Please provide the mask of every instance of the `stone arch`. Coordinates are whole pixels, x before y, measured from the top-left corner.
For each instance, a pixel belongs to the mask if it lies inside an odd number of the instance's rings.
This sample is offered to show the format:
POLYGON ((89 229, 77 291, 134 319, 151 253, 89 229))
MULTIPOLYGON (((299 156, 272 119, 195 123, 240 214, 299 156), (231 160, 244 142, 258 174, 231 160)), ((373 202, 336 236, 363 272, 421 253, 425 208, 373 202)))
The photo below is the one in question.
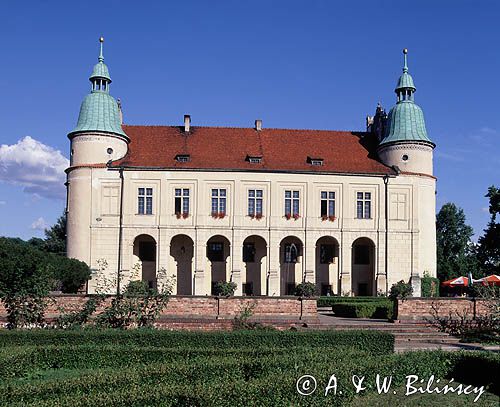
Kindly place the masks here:
POLYGON ((150 288, 156 288, 157 282, 156 274, 157 270, 156 264, 157 260, 157 244, 155 239, 151 235, 145 234, 141 234, 134 239, 133 248, 133 257, 134 259, 131 272, 131 280, 136 280, 140 279, 146 282, 150 288))
POLYGON ((353 295, 358 296, 371 296, 376 295, 375 290, 375 243, 370 238, 364 237, 360 237, 354 241, 352 245, 351 288, 353 295))
POLYGON ((266 295, 267 287, 267 266, 266 262, 267 256, 267 242, 263 237, 256 235, 251 235, 244 240, 242 249, 243 253, 243 261, 245 265, 245 275, 243 281, 243 289, 242 291, 244 295, 266 295))
POLYGON ((320 295, 331 295, 338 294, 339 268, 339 243, 333 236, 322 236, 316 241, 315 256, 315 278, 317 290, 320 295))
POLYGON ((280 241, 280 295, 294 295, 295 288, 297 284, 301 283, 303 279, 302 272, 303 243, 300 238, 293 236, 288 236, 280 241))
POLYGON ((170 244, 170 255, 172 267, 171 269, 176 271, 176 295, 193 295, 193 269, 194 247, 194 242, 191 237, 183 234, 179 234, 172 237, 170 244))
POLYGON ((228 274, 229 274, 228 265, 230 266, 231 245, 229 239, 222 235, 216 235, 207 240, 206 255, 207 261, 210 266, 211 284, 211 291, 213 291, 214 284, 219 281, 229 281, 228 274))

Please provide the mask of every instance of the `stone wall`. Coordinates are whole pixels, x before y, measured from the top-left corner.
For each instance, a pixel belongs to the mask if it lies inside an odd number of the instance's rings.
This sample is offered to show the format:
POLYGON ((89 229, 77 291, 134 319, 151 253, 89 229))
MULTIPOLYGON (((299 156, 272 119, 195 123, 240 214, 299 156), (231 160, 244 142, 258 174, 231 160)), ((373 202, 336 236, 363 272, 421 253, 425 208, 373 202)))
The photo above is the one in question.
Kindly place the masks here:
MULTIPOLYGON (((317 321, 317 307, 315 298, 280 297, 230 297, 226 298, 209 296, 171 296, 166 308, 161 314, 158 320, 158 327, 173 329, 205 330, 222 329, 230 329, 232 320, 246 310, 251 310, 251 321, 261 322, 283 328, 297 324, 317 321)), ((52 320, 63 312, 77 311, 82 308, 88 297, 84 295, 59 295, 50 297, 48 306, 45 313, 46 320, 52 320)), ((6 310, 0 302, 0 322, 6 322, 6 310)), ((96 312, 100 312, 106 304, 110 302, 112 297, 108 297, 106 301, 96 312)))
POLYGON ((440 316, 447 316, 451 314, 454 317, 462 316, 466 312, 469 316, 478 315, 484 315, 487 311, 484 300, 474 300, 471 298, 411 298, 403 300, 398 300, 398 320, 402 322, 424 322, 432 317, 433 305, 437 309, 440 316))

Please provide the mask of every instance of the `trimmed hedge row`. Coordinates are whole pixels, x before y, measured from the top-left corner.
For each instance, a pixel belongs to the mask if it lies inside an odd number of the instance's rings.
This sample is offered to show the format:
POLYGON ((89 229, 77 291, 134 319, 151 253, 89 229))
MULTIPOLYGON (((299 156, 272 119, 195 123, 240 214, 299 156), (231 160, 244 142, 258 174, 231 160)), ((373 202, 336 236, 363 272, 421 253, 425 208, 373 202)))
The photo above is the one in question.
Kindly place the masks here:
POLYGON ((350 303, 354 302, 358 303, 363 302, 378 302, 386 299, 383 297, 358 297, 336 296, 320 296, 317 301, 317 307, 331 307, 335 304, 342 303, 350 303))
POLYGON ((318 349, 312 359, 291 353, 277 358, 262 357, 245 363, 223 358, 165 364, 119 370, 100 370, 67 379, 51 379, 30 384, 8 382, 0 385, 0 401, 10 405, 37 406, 150 406, 207 405, 224 406, 268 405, 277 406, 302 405, 318 406, 327 404, 337 406, 344 405, 354 397, 354 389, 350 382, 351 376, 361 374, 366 377, 364 384, 373 392, 376 374, 393 377, 393 387, 404 384, 405 376, 411 374, 427 379, 432 375, 441 379, 450 379, 467 384, 488 386, 491 392, 499 394, 498 375, 500 368, 500 355, 481 352, 415 352, 379 356, 359 355, 326 354, 318 349), (318 392, 308 397, 299 396, 296 389, 296 380, 304 374, 313 375, 318 381, 318 392), (324 396, 324 389, 331 374, 336 374, 342 394, 324 396))
POLYGON ((361 318, 392 319, 394 304, 390 301, 380 301, 366 302, 338 303, 333 305, 332 308, 335 315, 340 317, 361 318))
POLYGON ((351 354, 357 357, 367 351, 354 351, 344 347, 337 347, 333 344, 328 347, 310 347, 304 346, 279 348, 273 347, 247 347, 220 349, 206 348, 193 348, 179 347, 173 348, 151 347, 140 347, 125 345, 80 345, 76 346, 64 345, 50 345, 42 347, 21 347, 17 354, 0 356, 0 379, 28 377, 34 372, 42 375, 44 371, 59 369, 77 369, 124 368, 158 363, 173 364, 188 362, 197 364, 201 361, 225 360, 241 363, 258 359, 262 359, 279 362, 293 354, 294 360, 310 360, 325 355, 351 354))
POLYGON ((318 347, 347 347, 354 350, 363 350, 378 354, 390 353, 394 351, 394 337, 388 333, 373 331, 310 331, 306 332, 282 331, 259 331, 207 332, 192 332, 140 329, 124 331, 120 330, 88 330, 33 330, 27 331, 17 330, 0 332, 0 349, 6 347, 32 345, 82 345, 86 344, 138 346, 153 347, 204 348, 221 349, 247 347, 272 347, 285 348, 301 346, 318 347))

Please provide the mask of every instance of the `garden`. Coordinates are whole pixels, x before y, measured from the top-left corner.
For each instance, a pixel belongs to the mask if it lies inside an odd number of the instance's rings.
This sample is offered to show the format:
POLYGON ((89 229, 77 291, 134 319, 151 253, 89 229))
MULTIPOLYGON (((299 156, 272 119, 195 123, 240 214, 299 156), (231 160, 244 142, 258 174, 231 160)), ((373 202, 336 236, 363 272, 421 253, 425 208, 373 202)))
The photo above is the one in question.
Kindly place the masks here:
POLYGON ((394 354, 394 336, 385 333, 365 331, 343 332, 339 331, 305 332, 262 330, 248 330, 204 333, 161 331, 150 329, 120 330, 115 329, 35 330, 0 331, 0 405, 16 406, 233 406, 348 405, 378 398, 404 397, 405 402, 434 400, 451 401, 472 403, 477 394, 464 395, 448 394, 440 399, 432 395, 403 396, 406 375, 416 375, 426 380, 432 375, 442 380, 453 378, 455 382, 476 386, 485 386, 485 392, 475 404, 485 406, 498 404, 500 360, 499 354, 476 352, 416 352, 394 354), (312 375, 317 381, 318 389, 309 396, 299 394, 297 380, 305 375, 312 375), (392 376, 391 395, 379 396, 376 389, 376 374, 386 377, 392 376), (352 376, 364 376, 364 390, 357 395, 351 380, 352 376), (325 396, 325 389, 332 374, 338 379, 338 388, 325 396))

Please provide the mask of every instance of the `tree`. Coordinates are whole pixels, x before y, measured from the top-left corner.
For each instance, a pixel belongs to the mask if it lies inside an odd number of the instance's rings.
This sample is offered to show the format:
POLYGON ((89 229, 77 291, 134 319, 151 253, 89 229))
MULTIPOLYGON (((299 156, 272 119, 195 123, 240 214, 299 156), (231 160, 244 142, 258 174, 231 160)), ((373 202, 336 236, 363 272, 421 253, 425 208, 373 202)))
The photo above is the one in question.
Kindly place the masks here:
POLYGON ((8 328, 29 326, 33 324, 38 325, 43 324, 43 316, 46 305, 44 297, 48 294, 51 282, 50 273, 50 266, 45 253, 26 243, 17 239, 0 238, 0 297, 7 311, 8 328))
POLYGON ((47 252, 54 253, 61 255, 66 255, 66 221, 67 223, 66 213, 63 213, 58 219, 54 225, 49 229, 45 229, 45 249, 47 252))
POLYGON ((485 197, 489 198, 489 210, 491 217, 486 229, 484 231, 484 235, 480 237, 478 241, 479 245, 477 252, 477 257, 481 267, 485 275, 496 274, 500 274, 500 224, 497 220, 497 215, 500 215, 500 189, 493 186, 488 188, 488 192, 485 197))
POLYGON ((466 219, 463 210, 452 203, 446 203, 440 210, 436 218, 437 248, 437 272, 438 278, 442 281, 461 276, 466 276, 470 270, 477 278, 478 275, 474 256, 472 252, 472 247, 471 238, 473 234, 473 228, 465 223, 466 219))

